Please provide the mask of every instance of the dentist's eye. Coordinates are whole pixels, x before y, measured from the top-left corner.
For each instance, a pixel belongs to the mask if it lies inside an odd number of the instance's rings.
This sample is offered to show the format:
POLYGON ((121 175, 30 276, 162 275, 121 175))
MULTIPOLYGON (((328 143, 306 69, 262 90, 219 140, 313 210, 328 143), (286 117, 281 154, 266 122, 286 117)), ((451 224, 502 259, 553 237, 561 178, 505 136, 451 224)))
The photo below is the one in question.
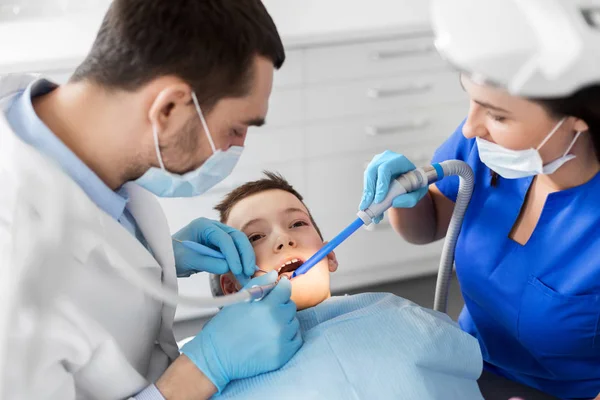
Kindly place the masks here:
POLYGON ((296 221, 290 226, 293 228, 297 228, 303 226, 308 226, 308 223, 307 223, 303 221, 296 221))
POLYGON ((234 137, 240 138, 244 138, 246 134, 247 130, 247 128, 243 129, 235 128, 233 128, 231 132, 231 135, 234 137))
POLYGON ((255 234, 248 236, 248 238, 251 243, 253 243, 259 240, 265 236, 261 234, 255 234))

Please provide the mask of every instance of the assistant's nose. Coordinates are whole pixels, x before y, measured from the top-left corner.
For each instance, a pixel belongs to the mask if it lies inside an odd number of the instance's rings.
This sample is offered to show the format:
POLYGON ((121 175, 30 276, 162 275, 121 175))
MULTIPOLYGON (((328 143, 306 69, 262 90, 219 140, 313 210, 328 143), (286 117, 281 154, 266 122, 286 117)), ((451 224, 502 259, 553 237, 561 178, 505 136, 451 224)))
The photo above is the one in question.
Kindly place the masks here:
POLYGON ((487 130, 485 126, 484 120, 485 116, 485 110, 483 107, 472 101, 471 102, 467 118, 463 126, 463 134, 467 139, 471 139, 476 137, 480 137, 482 138, 488 136, 487 130))
POLYGON ((289 247, 294 248, 298 245, 297 244, 296 242, 291 236, 287 235, 280 235, 277 239, 274 250, 275 252, 279 252, 289 247))

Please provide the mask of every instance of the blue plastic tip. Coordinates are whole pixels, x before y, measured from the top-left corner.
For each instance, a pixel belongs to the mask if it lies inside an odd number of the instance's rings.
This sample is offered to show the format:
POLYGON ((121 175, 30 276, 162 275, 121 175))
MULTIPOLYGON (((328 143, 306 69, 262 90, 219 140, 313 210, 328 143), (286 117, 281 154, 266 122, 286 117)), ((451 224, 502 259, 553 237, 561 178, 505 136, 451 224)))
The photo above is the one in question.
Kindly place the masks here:
POLYGON ((442 167, 439 163, 435 163, 431 166, 435 169, 438 176, 438 180, 440 180, 444 178, 444 172, 442 167))

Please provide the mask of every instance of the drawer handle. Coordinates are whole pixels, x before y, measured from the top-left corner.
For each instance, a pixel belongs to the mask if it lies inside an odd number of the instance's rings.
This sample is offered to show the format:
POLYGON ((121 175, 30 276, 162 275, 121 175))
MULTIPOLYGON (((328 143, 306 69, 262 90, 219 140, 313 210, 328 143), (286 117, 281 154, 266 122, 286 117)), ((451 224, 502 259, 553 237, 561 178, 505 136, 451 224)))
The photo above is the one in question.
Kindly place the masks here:
POLYGON ((365 134, 369 136, 376 136, 392 134, 397 133, 419 129, 426 127, 430 123, 429 119, 424 118, 406 122, 390 125, 380 126, 365 126, 365 134))
POLYGON ((416 83, 418 84, 413 84, 403 87, 386 89, 376 88, 370 88, 367 92, 367 96, 373 99, 382 99, 412 94, 420 94, 428 92, 432 89, 432 83, 416 83))
POLYGON ((396 59, 411 56, 423 54, 432 53, 435 49, 434 44, 429 44, 421 46, 417 46, 410 48, 390 50, 384 50, 376 51, 371 54, 371 59, 375 61, 383 61, 396 59))

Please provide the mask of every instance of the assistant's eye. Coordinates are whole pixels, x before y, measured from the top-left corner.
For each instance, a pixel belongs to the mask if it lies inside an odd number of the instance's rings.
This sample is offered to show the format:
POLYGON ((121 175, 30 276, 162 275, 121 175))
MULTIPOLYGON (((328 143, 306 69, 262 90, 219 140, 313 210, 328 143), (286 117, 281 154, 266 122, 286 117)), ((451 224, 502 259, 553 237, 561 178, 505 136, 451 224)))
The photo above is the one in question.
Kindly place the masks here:
POLYGON ((488 116, 493 120, 497 122, 502 122, 506 121, 506 117, 501 116, 493 114, 489 112, 488 111, 488 116))
POLYGON ((248 238, 251 243, 253 243, 263 238, 265 236, 261 234, 251 234, 253 235, 249 235, 248 238))
POLYGON ((293 228, 297 228, 303 226, 308 226, 308 223, 305 222, 300 220, 295 222, 290 226, 293 228))

